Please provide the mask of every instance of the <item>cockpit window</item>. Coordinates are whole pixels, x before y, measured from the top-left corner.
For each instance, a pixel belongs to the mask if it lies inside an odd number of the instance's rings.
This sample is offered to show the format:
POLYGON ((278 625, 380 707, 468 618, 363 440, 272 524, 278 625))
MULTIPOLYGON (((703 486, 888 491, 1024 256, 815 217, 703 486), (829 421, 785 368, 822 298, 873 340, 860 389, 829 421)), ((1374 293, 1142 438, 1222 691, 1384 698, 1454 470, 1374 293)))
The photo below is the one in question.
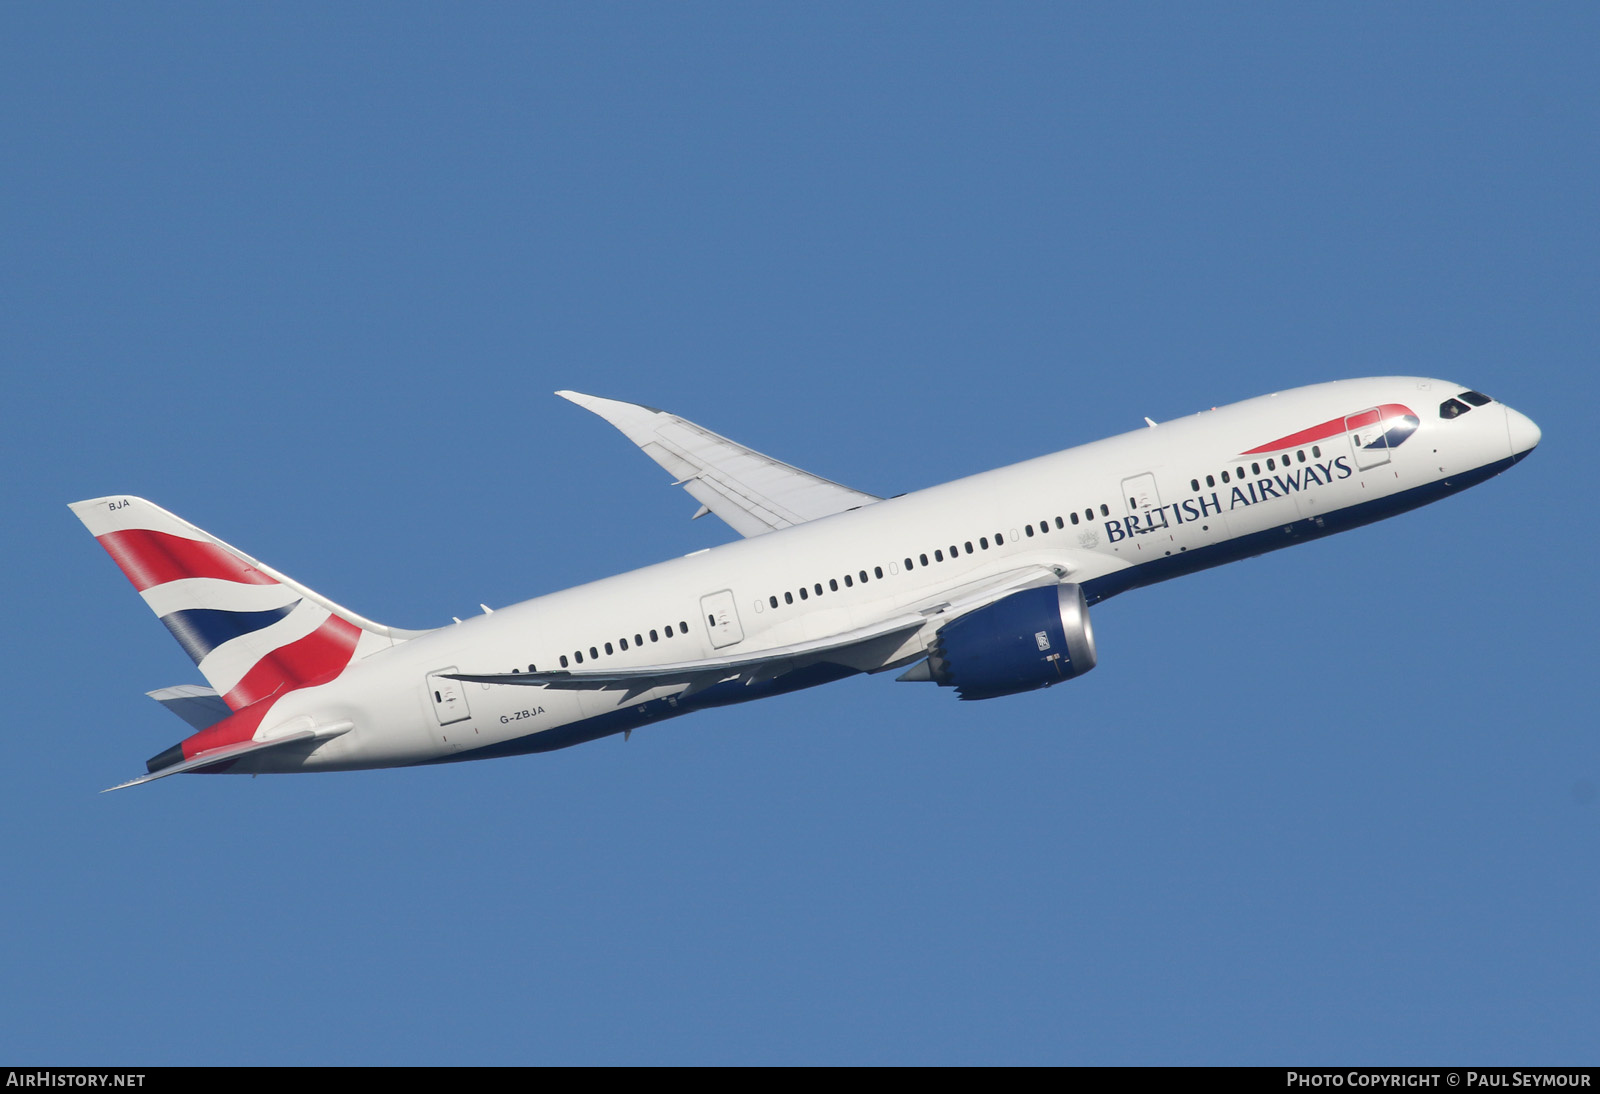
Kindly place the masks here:
POLYGON ((1439 410, 1442 419, 1452 419, 1470 411, 1471 407, 1453 398, 1441 403, 1439 410))
POLYGON ((1477 391, 1469 390, 1459 393, 1458 397, 1476 407, 1480 407, 1492 402, 1491 398, 1477 391))

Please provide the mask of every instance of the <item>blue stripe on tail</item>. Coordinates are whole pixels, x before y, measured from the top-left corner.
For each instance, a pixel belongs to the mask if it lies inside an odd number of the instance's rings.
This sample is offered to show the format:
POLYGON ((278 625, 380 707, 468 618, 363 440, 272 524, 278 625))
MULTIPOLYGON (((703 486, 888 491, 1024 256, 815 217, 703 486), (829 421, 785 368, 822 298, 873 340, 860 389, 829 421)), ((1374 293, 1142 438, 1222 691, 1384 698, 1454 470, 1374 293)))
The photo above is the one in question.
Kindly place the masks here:
POLYGON ((173 612, 161 617, 161 621, 197 665, 215 648, 230 640, 261 630, 290 614, 303 601, 297 600, 283 607, 261 611, 246 612, 215 609, 189 609, 173 612))

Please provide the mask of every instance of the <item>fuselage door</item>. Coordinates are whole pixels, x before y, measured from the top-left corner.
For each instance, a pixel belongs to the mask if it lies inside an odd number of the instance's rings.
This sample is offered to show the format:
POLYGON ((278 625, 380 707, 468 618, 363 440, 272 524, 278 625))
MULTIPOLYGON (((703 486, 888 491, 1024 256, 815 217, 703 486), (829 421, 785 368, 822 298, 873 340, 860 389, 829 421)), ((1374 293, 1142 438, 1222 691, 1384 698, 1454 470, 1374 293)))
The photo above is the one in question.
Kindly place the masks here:
POLYGON ((743 640, 742 628, 737 613, 733 594, 729 589, 702 596, 701 607, 702 617, 706 622, 713 647, 721 648, 743 640))
POLYGON ((1379 408, 1372 408, 1346 418, 1345 423, 1358 469, 1365 470, 1389 462, 1390 456, 1382 413, 1379 408))
POLYGON ((445 674, 454 673, 459 670, 454 666, 438 670, 428 675, 425 681, 438 723, 441 727, 471 718, 462 681, 446 678, 445 674))
POLYGON ((1153 510, 1160 509, 1161 505, 1154 477, 1150 472, 1124 479, 1122 484, 1124 501, 1129 515, 1145 517, 1148 525, 1148 514, 1153 510))

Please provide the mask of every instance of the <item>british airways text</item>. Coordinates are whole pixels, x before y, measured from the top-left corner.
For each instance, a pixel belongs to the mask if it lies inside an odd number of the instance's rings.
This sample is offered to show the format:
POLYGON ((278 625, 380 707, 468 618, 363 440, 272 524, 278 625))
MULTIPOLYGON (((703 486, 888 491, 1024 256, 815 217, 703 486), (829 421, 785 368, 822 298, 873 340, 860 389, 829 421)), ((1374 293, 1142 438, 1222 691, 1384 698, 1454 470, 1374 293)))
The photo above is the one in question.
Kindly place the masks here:
POLYGON ((1218 491, 1148 509, 1136 516, 1109 520, 1104 524, 1108 543, 1115 543, 1131 536, 1160 530, 1269 500, 1286 497, 1292 493, 1348 478, 1354 473, 1346 457, 1340 456, 1330 461, 1309 464, 1296 470, 1263 477, 1233 486, 1225 504, 1218 491))

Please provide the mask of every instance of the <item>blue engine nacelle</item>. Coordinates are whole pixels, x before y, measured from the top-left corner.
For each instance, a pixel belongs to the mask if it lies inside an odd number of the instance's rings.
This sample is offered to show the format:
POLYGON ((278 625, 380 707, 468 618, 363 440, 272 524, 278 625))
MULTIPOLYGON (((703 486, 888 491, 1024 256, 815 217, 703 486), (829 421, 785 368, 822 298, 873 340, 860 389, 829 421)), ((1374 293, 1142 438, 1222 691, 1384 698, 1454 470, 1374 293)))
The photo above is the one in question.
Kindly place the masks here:
POLYGON ((929 651, 926 676, 941 685, 955 687, 961 700, 987 699, 1046 687, 1084 674, 1096 665, 1096 652, 1087 604, 1081 588, 1074 583, 1022 591, 964 616, 941 629, 929 651))

